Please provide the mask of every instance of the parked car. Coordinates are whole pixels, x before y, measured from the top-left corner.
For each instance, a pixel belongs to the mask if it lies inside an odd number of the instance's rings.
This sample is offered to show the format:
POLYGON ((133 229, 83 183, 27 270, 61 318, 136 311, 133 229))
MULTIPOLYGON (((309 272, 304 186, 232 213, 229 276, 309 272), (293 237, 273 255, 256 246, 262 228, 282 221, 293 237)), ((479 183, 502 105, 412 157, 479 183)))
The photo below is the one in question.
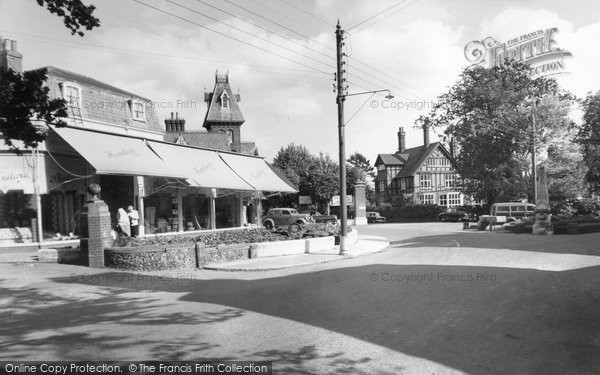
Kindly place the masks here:
POLYGON ((458 208, 452 207, 450 208, 446 208, 443 212, 438 215, 438 219, 441 221, 455 221, 453 222, 462 221, 466 221, 464 222, 473 221, 477 221, 477 215, 468 212, 458 208))
POLYGON ((262 222, 263 226, 267 229, 271 229, 275 227, 288 226, 295 224, 301 225, 309 223, 311 220, 310 215, 306 214, 300 214, 296 209, 290 208, 274 208, 269 210, 267 214, 263 217, 262 222))
POLYGON ((320 211, 312 210, 308 210, 304 211, 300 211, 300 214, 308 214, 315 223, 327 223, 336 224, 338 220, 337 216, 335 215, 324 215, 319 212, 320 211))
POLYGON ((380 215, 380 213, 376 212, 367 212, 366 215, 368 224, 369 223, 383 223, 387 221, 386 217, 380 215))

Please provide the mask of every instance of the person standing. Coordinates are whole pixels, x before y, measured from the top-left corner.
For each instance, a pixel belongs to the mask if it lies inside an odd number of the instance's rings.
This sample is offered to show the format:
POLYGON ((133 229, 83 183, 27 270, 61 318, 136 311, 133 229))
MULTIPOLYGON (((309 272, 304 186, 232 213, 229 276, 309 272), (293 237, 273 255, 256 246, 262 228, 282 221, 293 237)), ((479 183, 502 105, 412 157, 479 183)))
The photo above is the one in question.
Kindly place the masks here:
POLYGON ((131 233, 130 220, 127 213, 123 208, 119 208, 118 211, 117 217, 118 225, 117 227, 119 232, 128 236, 131 236, 131 233))
POLYGON ((139 215, 138 211, 133 208, 134 207, 130 205, 127 209, 127 216, 129 217, 131 233, 131 237, 137 237, 139 234, 139 215))

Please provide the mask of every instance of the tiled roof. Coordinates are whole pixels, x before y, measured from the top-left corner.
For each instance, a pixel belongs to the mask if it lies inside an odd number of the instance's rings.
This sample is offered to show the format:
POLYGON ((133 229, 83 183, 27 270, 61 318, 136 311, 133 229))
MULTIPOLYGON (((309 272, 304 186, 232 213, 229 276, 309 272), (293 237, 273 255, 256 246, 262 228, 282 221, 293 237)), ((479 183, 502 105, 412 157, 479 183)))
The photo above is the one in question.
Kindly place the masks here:
POLYGON ((241 142, 241 145, 240 143, 241 148, 240 153, 250 155, 258 155, 258 151, 255 142, 241 142))
POLYGON ((66 79, 66 80, 88 85, 119 93, 123 95, 134 97, 148 101, 151 100, 138 95, 137 95, 116 87, 97 80, 90 77, 58 68, 51 66, 46 67, 49 75, 52 75, 66 79))
POLYGON ((403 165, 401 172, 395 177, 405 177, 414 176, 428 156, 437 148, 440 148, 450 159, 450 156, 448 152, 442 144, 438 142, 433 142, 427 147, 421 146, 405 149, 402 154, 394 153, 396 154, 379 154, 375 165, 383 164, 388 165, 403 165))
POLYGON ((184 132, 182 133, 166 133, 164 139, 166 142, 176 142, 181 136, 183 139, 183 144, 193 146, 224 151, 230 151, 230 147, 227 134, 219 133, 197 132, 184 132))
POLYGON ((234 95, 228 82, 222 81, 217 81, 212 93, 208 96, 210 100, 204 122, 203 126, 209 130, 212 123, 218 124, 225 123, 231 123, 242 124, 245 120, 239 107, 238 102, 238 95, 234 95), (223 92, 226 92, 229 99, 229 108, 222 107, 220 99, 223 92))

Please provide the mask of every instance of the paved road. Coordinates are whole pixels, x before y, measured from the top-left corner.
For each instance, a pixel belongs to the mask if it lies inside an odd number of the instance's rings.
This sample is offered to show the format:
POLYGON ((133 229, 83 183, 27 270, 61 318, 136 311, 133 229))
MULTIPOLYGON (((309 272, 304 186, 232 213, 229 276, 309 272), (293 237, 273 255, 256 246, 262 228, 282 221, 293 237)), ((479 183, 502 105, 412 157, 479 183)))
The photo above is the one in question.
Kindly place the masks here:
POLYGON ((377 224, 361 229, 361 233, 386 236, 393 244, 381 253, 348 260, 288 270, 245 273, 198 271, 171 271, 148 273, 114 272, 62 265, 27 264, 0 264, 0 317, 0 359, 188 359, 211 358, 257 360, 273 360, 277 373, 500 374, 591 374, 600 372, 600 278, 599 235, 538 237, 500 233, 465 232, 458 223, 428 223, 420 224, 377 224))

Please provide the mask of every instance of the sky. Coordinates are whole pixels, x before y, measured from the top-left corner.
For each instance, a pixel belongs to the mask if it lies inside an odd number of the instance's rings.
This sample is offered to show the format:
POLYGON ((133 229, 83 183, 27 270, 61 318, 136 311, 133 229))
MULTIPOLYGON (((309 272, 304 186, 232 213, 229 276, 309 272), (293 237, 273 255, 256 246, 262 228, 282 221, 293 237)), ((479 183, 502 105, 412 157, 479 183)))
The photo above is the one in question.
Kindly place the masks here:
POLYGON ((407 147, 420 146, 423 141, 422 131, 414 127, 415 119, 428 113, 438 97, 457 81, 460 72, 470 64, 463 55, 466 43, 490 36, 502 42, 539 29, 558 27, 557 44, 574 55, 566 61, 567 74, 556 77, 562 86, 580 97, 600 89, 600 50, 596 47, 600 36, 600 2, 587 0, 518 1, 514 0, 381 0, 371 1, 347 0, 195 0, 83 1, 95 5, 101 27, 88 32, 82 37, 72 35, 59 18, 37 5, 36 0, 0 0, 0 36, 18 41, 25 70, 53 66, 85 75, 153 100, 160 119, 167 118, 173 111, 186 118, 186 130, 201 130, 206 108, 204 93, 214 88, 215 72, 228 73, 232 90, 241 96, 240 106, 246 120, 242 128, 242 141, 256 141, 260 155, 271 161, 280 148, 292 143, 305 146, 314 154, 325 153, 338 160, 337 107, 333 90, 335 66, 335 27, 338 20, 344 31, 348 93, 390 89, 394 99, 386 101, 384 93, 351 96, 345 101, 346 137, 346 156, 358 151, 374 163, 378 153, 396 152, 398 127, 404 127, 407 147))

